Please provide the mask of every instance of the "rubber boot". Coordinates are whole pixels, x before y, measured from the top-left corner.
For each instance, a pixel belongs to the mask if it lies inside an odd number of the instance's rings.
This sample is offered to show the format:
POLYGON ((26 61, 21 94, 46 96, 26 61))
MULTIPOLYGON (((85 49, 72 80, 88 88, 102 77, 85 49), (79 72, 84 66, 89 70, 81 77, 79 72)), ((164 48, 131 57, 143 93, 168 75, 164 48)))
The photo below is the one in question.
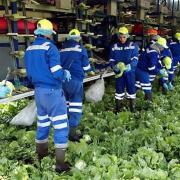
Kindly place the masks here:
POLYGON ((121 112, 122 108, 122 100, 115 99, 115 104, 116 108, 115 106, 115 112, 116 114, 120 112, 121 112))
POLYGON ((78 134, 76 131, 76 128, 70 127, 69 138, 69 140, 75 142, 79 142, 82 137, 82 134, 78 134))
POLYGON ((131 112, 135 112, 135 99, 130 99, 130 110, 131 112))
POLYGON ((165 83, 163 83, 162 86, 162 93, 166 95, 169 90, 168 85, 165 83))
POLYGON ((168 86, 169 90, 172 91, 174 90, 174 87, 172 83, 170 82, 169 81, 168 86))
POLYGON ((36 143, 36 152, 38 156, 38 160, 41 161, 44 157, 48 155, 48 142, 44 143, 36 143))
POLYGON ((66 162, 65 161, 65 153, 66 149, 58 148, 55 149, 56 159, 56 166, 55 171, 59 173, 64 172, 66 172, 70 170, 70 164, 66 162))
POLYGON ((152 101, 152 93, 145 93, 145 100, 150 101, 152 101))

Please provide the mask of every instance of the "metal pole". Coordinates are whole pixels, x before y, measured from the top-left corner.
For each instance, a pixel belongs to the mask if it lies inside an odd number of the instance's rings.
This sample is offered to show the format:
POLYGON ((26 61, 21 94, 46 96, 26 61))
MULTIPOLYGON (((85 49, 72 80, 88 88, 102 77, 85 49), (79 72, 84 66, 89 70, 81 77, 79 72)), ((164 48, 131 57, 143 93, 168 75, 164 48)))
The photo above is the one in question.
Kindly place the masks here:
POLYGON ((159 14, 160 6, 159 7, 160 0, 158 0, 157 3, 157 11, 159 14))
POLYGON ((174 0, 173 0, 172 9, 172 26, 171 24, 172 28, 172 37, 174 33, 174 27, 173 23, 174 19, 174 8, 175 4, 174 0))
POLYGON ((174 16, 174 8, 175 4, 174 0, 173 0, 172 9, 172 19, 174 16))
MULTIPOLYGON (((17 22, 18 21, 14 20, 12 22, 12 32, 14 33, 18 33, 18 27, 17 22)), ((12 14, 17 14, 17 2, 15 1, 16 2, 11 2, 12 10, 12 14)), ((18 39, 15 39, 13 36, 13 39, 14 51, 18 51, 18 39)), ((19 60, 20 59, 16 58, 16 67, 19 68, 19 60)))
MULTIPOLYGON (((25 33, 28 34, 29 34, 28 23, 27 19, 24 20, 25 29, 25 33)), ((23 15, 24 16, 28 15, 26 14, 26 10, 25 3, 22 3, 22 7, 23 15)), ((26 48, 30 45, 30 42, 28 37, 25 37, 25 42, 26 46, 25 44, 26 48)))

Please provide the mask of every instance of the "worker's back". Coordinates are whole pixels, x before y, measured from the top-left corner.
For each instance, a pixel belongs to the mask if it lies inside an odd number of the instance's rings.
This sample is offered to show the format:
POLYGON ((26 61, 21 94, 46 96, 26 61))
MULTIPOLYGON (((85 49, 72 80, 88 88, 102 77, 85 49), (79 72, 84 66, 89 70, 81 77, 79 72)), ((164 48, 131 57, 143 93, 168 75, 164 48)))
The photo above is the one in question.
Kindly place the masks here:
POLYGON ((172 53, 173 59, 176 61, 180 61, 180 42, 178 40, 170 42, 169 47, 172 53))
POLYGON ((69 70, 71 74, 73 80, 74 79, 82 81, 84 77, 84 71, 86 71, 90 69, 90 67, 87 52, 85 48, 83 47, 77 42, 73 40, 69 40, 65 42, 60 52, 61 56, 61 64, 63 68, 69 70))
POLYGON ((157 65, 158 63, 158 59, 159 55, 157 50, 156 52, 156 50, 151 48, 152 47, 146 47, 148 48, 144 51, 142 51, 142 52, 139 59, 137 67, 141 69, 142 70, 147 71, 151 70, 152 67, 153 69, 154 65, 157 65))
POLYGON ((42 37, 37 37, 36 39, 31 46, 28 47, 25 54, 25 63, 28 77, 36 87, 52 87, 59 88, 60 86, 60 82, 59 80, 55 78, 55 74, 52 73, 50 68, 49 65, 53 67, 57 62, 57 60, 60 67, 60 58, 58 50, 52 42, 46 38, 42 37), (55 63, 54 65, 52 64, 55 63))

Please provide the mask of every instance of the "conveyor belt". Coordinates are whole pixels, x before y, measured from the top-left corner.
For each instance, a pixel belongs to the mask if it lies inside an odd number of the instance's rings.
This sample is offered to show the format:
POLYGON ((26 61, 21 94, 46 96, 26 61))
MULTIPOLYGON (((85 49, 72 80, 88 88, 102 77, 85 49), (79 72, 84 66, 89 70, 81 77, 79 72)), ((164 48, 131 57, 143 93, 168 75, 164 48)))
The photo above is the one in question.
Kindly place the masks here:
MULTIPOLYGON (((31 91, 15 95, 8 98, 0 99, 0 103, 6 103, 10 102, 24 98, 29 97, 34 95, 34 90, 31 91)), ((96 80, 100 78, 101 78, 101 74, 100 74, 90 77, 85 78, 83 82, 85 83, 96 80)), ((113 76, 114 74, 113 72, 109 72, 105 74, 104 73, 103 78, 113 76)))

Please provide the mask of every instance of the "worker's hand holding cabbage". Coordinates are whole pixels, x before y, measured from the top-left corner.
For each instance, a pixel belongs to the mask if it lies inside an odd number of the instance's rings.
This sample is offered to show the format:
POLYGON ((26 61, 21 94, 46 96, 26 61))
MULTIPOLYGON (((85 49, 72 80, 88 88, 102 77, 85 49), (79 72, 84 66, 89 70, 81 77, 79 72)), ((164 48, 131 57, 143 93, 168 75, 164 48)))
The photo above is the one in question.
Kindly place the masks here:
POLYGON ((120 62, 114 66, 113 70, 116 75, 115 74, 115 78, 119 78, 124 74, 122 73, 127 72, 131 70, 131 65, 130 64, 126 65, 122 62, 120 62))

